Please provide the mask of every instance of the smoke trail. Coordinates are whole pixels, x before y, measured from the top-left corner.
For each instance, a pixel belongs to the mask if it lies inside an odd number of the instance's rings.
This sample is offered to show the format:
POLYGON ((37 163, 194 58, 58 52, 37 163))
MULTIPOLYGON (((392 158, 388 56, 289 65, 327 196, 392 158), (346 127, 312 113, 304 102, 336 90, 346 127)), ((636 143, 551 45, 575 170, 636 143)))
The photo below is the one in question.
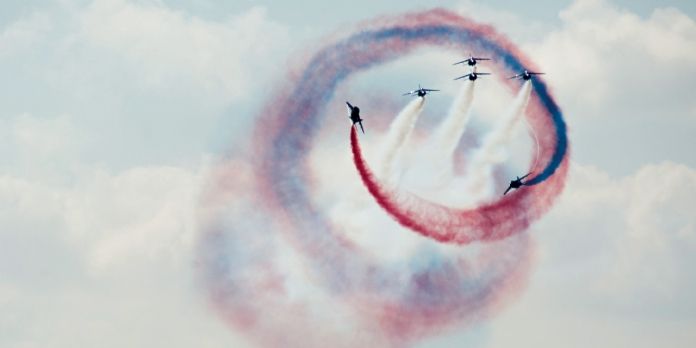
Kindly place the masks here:
MULTIPOLYGON (((474 209, 456 209, 426 200, 409 192, 396 190, 379 182, 364 159, 355 128, 351 129, 350 140, 355 166, 365 186, 379 205, 383 208, 400 224, 422 235, 444 243, 467 244, 477 240, 486 241, 499 240, 524 230, 535 220, 548 210, 553 201, 547 197, 556 197, 563 187, 563 181, 554 181, 543 187, 527 187, 494 203, 481 206, 474 209)), ((564 175, 567 170, 567 162, 561 168, 564 175)))
MULTIPOLYGON (((365 164, 359 172, 364 183, 375 188, 375 197, 390 215, 413 219, 413 229, 433 239, 461 243, 467 240, 489 241, 516 234, 498 243, 480 243, 475 250, 505 243, 509 247, 489 249, 487 256, 465 263, 458 256, 473 249, 462 248, 456 253, 417 253, 405 255, 405 262, 386 263, 372 257, 375 253, 355 245, 327 214, 326 203, 316 200, 315 176, 308 158, 321 125, 328 120, 326 109, 339 85, 353 74, 400 58, 421 48, 434 46, 462 51, 472 49, 496 57, 495 66, 500 76, 516 73, 524 66, 533 67, 533 63, 508 40, 490 26, 478 24, 442 8, 361 23, 353 33, 324 45, 303 66, 292 67, 286 84, 281 85, 259 114, 256 128, 247 150, 231 154, 250 166, 248 176, 231 175, 241 167, 232 161, 211 190, 210 200, 217 207, 205 225, 199 252, 201 274, 214 307, 230 325, 259 343, 268 346, 384 346, 390 343, 399 347, 452 326, 485 318, 500 304, 500 300, 517 290, 515 279, 524 278, 528 249, 523 231, 532 220, 539 217, 561 191, 568 166, 566 129, 562 114, 542 80, 535 80, 528 118, 539 137, 540 175, 529 180, 540 185, 527 187, 493 204, 470 211, 461 211, 433 204, 407 193, 384 189, 377 178, 372 176, 359 151, 357 134, 351 135, 355 164, 365 164), (286 279, 293 269, 304 275, 295 285, 313 283, 328 300, 317 305, 314 293, 297 295, 286 279), (291 267, 276 256, 286 251, 294 252, 301 261, 291 267), (221 197, 221 189, 239 183, 240 189, 221 197), (356 333, 369 335, 379 341, 354 341, 356 333), (336 314, 338 307, 356 311, 346 318, 336 314), (402 273, 404 265, 417 265, 402 273), (247 177, 254 182, 248 186, 243 178, 247 177), (523 243, 508 243, 519 238, 523 243)), ((518 89, 517 81, 507 80, 509 89, 518 89)), ((423 241, 437 250, 439 246, 428 239, 423 241)))
POLYGON ((380 158, 381 167, 379 171, 379 176, 388 182, 392 181, 394 173, 393 169, 399 152, 410 136, 417 120, 423 109, 425 98, 418 97, 407 104, 391 123, 385 140, 382 146, 382 154, 380 158))
POLYGON ((498 243, 485 244, 474 253, 462 251, 453 256, 445 253, 431 242, 424 240, 408 260, 397 264, 380 262, 371 252, 356 248, 345 241, 339 244, 331 242, 342 239, 338 230, 299 231, 269 217, 280 213, 258 195, 259 183, 253 170, 244 161, 232 160, 213 172, 214 181, 205 191, 200 219, 205 225, 197 262, 208 288, 211 305, 230 325, 247 335, 258 345, 268 347, 286 346, 293 347, 351 347, 355 346, 394 347, 407 347, 414 341, 456 325, 460 329, 466 325, 489 317, 518 293, 527 276, 531 258, 528 237, 522 234, 498 243), (300 252, 295 259, 286 254, 296 250, 300 252))
POLYGON ((415 190, 420 194, 426 196, 439 196, 450 183, 453 178, 454 168, 452 159, 470 117, 470 111, 474 95, 474 82, 467 79, 464 83, 451 106, 447 115, 433 132, 429 139, 420 150, 415 153, 419 162, 426 162, 427 166, 419 165, 411 166, 405 174, 407 185, 415 190))
POLYGON ((523 114, 529 100, 531 89, 531 83, 525 82, 515 99, 510 109, 497 123, 494 129, 485 137, 481 147, 472 155, 472 159, 467 169, 465 192, 473 196, 474 201, 478 201, 488 199, 492 196, 493 190, 491 179, 494 166, 504 161, 509 157, 506 148, 515 126, 523 114))
POLYGON ((438 164, 449 166, 450 172, 451 173, 452 158, 470 117, 470 111, 474 95, 474 91, 475 81, 466 80, 451 108, 447 116, 437 128, 432 137, 433 155, 437 154, 436 160, 438 164))

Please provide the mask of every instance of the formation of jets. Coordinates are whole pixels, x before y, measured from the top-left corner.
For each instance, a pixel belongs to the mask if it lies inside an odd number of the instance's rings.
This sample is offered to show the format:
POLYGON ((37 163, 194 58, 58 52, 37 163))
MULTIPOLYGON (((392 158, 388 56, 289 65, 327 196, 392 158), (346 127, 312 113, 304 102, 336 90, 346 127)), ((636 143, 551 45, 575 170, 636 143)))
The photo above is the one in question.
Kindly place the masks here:
MULTIPOLYGON (((475 81, 480 76, 491 75, 490 73, 482 72, 477 72, 477 62, 491 60, 490 58, 478 57, 474 57, 472 53, 469 57, 464 60, 452 64, 455 65, 466 63, 471 69, 469 73, 458 77, 453 80, 463 79, 467 78, 471 81, 475 81)), ((351 105, 347 100, 346 103, 350 114, 349 117, 354 127, 357 123, 363 133, 365 133, 362 122, 363 120, 360 116, 360 111, 359 107, 351 105)), ((518 189, 527 184, 522 181, 532 173, 528 173, 521 177, 516 177, 516 179, 511 181, 508 187, 502 195, 506 195, 511 189, 518 189)), ((441 91, 437 89, 429 89, 421 87, 419 83, 419 88, 403 94, 403 96, 417 96, 423 98, 430 92, 441 91)), ((520 73, 510 77, 507 79, 519 79, 524 81, 528 81, 535 75, 542 75, 545 73, 537 72, 532 72, 525 69, 520 73)))

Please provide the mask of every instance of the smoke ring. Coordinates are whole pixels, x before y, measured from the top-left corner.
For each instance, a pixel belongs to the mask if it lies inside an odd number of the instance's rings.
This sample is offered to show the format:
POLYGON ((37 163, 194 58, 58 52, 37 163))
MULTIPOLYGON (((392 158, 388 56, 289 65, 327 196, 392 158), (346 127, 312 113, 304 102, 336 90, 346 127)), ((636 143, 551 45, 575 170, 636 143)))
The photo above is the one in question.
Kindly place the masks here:
MULTIPOLYGON (((257 132, 258 155, 257 173, 265 182, 269 197, 287 212, 305 230, 330 230, 329 223, 320 219, 306 219, 318 215, 307 191, 310 174, 306 159, 314 137, 337 85, 353 73, 396 59, 422 46, 442 46, 463 51, 467 48, 494 57, 499 78, 513 91, 520 84, 515 80, 505 80, 503 76, 509 76, 534 65, 510 41, 495 32, 492 27, 478 24, 445 10, 437 9, 364 26, 368 28, 320 50, 308 63, 297 81, 284 89, 285 93, 278 96, 263 112, 263 132, 257 132)), ((477 226, 484 230, 507 219, 515 219, 515 224, 506 229, 463 234, 458 231, 428 231, 418 227, 428 225, 425 221, 408 224, 396 217, 402 225, 442 242, 467 243, 477 240, 499 240, 526 229, 532 221, 545 213, 563 188, 568 166, 568 142, 565 123, 561 111, 549 93, 545 83, 540 79, 532 79, 533 94, 525 116, 537 135, 541 134, 537 156, 544 167, 527 180, 525 189, 499 200, 463 214, 451 213, 459 221, 453 226, 461 229, 473 216, 477 226)))
MULTIPOLYGON (((400 346, 438 331, 455 323, 479 320, 498 308, 526 278, 531 250, 527 237, 523 234, 510 238, 495 247, 485 245, 480 257, 472 261, 427 249, 427 264, 417 266, 404 281, 394 265, 384 264, 343 238, 310 199, 312 182, 307 156, 321 121, 326 104, 331 100, 336 86, 351 74, 398 58, 419 47, 438 46, 461 50, 465 48, 484 53, 494 48, 506 52, 498 62, 499 70, 510 71, 532 65, 512 45, 488 26, 480 25, 446 10, 438 9, 368 22, 360 26, 362 31, 335 42, 318 51, 306 65, 264 108, 253 136, 250 161, 231 161, 213 175, 213 182, 204 198, 202 213, 204 235, 200 241, 198 265, 212 304, 231 325, 246 332, 265 346, 320 346, 325 343, 323 336, 293 329, 316 325, 298 313, 302 307, 288 299, 277 269, 272 265, 273 243, 259 243, 255 238, 260 233, 279 236, 302 254, 311 272, 319 276, 320 285, 335 298, 354 307, 381 340, 376 345, 400 346), (272 302, 275 311, 271 316, 263 306, 272 302), (286 314, 290 319, 280 320, 286 314)), ((541 102, 531 107, 543 116, 527 120, 537 128, 558 124, 553 140, 561 139, 560 144, 544 157, 549 147, 540 146, 542 157, 548 160, 546 168, 529 181, 559 183, 567 169, 565 127, 560 112, 540 81, 534 83, 541 102), (545 94, 553 107, 543 107, 545 94)), ((334 346, 354 346, 360 342, 337 339, 334 346)), ((414 260, 425 257, 417 254, 414 260)))

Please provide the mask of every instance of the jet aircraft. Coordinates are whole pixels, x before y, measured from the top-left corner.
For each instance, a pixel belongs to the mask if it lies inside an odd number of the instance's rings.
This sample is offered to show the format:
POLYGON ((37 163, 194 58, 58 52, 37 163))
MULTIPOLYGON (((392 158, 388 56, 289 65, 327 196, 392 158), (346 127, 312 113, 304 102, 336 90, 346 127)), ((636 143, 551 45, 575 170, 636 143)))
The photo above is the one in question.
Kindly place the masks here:
POLYGON ((362 123, 363 119, 360 118, 360 111, 359 107, 351 105, 347 100, 346 103, 350 113, 349 117, 353 124, 353 126, 357 123, 359 124, 362 132, 365 133, 364 130, 362 123))
POLYGON ((411 91, 403 94, 403 96, 412 95, 416 95, 419 97, 425 97, 425 96, 428 92, 441 91, 437 89, 430 89, 422 88, 419 83, 419 88, 416 90, 411 91))
POLYGON ((509 186, 506 190, 503 195, 505 195, 512 189, 517 189, 525 184, 522 180, 529 176, 532 173, 528 173, 522 177, 517 176, 516 179, 511 181, 509 186))
POLYGON ((489 60, 491 59, 489 58, 483 58, 475 57, 472 55, 470 55, 470 57, 462 61, 454 63, 453 65, 462 64, 462 63, 466 63, 470 66, 475 66, 478 61, 489 60))
POLYGON ((453 80, 458 80, 460 79, 467 78, 467 76, 470 81, 474 81, 481 75, 490 75, 490 73, 481 73, 473 71, 470 73, 456 78, 453 80))
POLYGON ((536 72, 532 72, 525 70, 524 71, 524 72, 513 76, 508 78, 509 79, 521 79, 525 81, 526 81, 531 79, 533 75, 541 75, 545 73, 536 72))

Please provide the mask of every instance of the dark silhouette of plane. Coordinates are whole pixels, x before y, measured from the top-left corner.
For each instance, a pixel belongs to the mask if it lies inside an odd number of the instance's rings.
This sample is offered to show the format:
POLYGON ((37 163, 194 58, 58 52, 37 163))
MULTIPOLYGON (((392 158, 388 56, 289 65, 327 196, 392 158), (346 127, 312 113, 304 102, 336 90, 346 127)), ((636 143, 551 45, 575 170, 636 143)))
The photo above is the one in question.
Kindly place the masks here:
POLYGON ((490 60, 490 58, 485 58, 473 57, 473 55, 470 55, 470 57, 462 61, 454 63, 453 65, 462 64, 462 63, 466 63, 470 66, 472 66, 476 65, 477 61, 490 60))
POLYGON ((533 72, 532 72, 525 70, 524 71, 524 72, 513 76, 508 78, 509 79, 521 79, 525 81, 529 80, 531 79, 533 75, 541 75, 545 73, 533 72))
POLYGON ((490 75, 490 73, 484 73, 472 72, 470 73, 456 78, 453 80, 458 80, 460 79, 467 78, 467 76, 470 81, 474 81, 481 75, 490 75))
POLYGON ((422 88, 419 83, 419 88, 416 90, 411 91, 403 94, 403 96, 412 95, 416 95, 419 97, 424 97, 428 92, 439 91, 441 90, 436 89, 430 89, 422 88))
POLYGON ((350 112, 350 116, 349 117, 353 124, 354 126, 357 122, 359 124, 361 129, 364 134, 364 129, 362 123, 363 120, 360 117, 360 111, 359 107, 355 106, 352 106, 347 100, 346 103, 350 112))
POLYGON ((511 181, 509 186, 506 190, 503 195, 505 195, 512 189, 517 189, 526 184, 521 181, 531 174, 531 172, 521 177, 517 176, 516 179, 511 181))

